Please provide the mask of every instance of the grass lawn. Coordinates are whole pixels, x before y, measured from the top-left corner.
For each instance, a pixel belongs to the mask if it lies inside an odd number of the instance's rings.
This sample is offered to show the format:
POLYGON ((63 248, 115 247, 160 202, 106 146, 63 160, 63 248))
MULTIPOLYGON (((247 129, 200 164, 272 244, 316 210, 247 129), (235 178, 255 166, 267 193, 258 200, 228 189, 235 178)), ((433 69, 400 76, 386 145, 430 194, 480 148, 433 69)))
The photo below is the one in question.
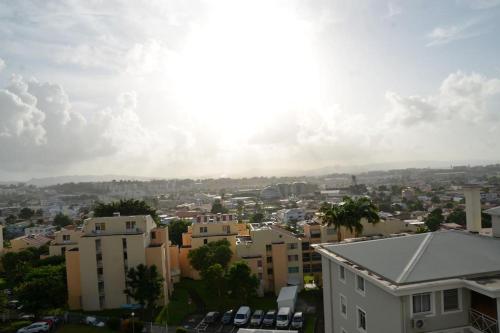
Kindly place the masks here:
POLYGON ((316 316, 312 314, 306 314, 305 317, 305 322, 304 333, 314 333, 315 327, 316 316))
POLYGON ((247 305, 254 309, 264 309, 262 310, 274 309, 277 307, 276 300, 276 296, 273 294, 268 294, 263 297, 254 297, 249 300, 248 304, 243 304, 241 300, 232 298, 228 295, 219 296, 214 294, 205 284, 203 281, 197 280, 183 279, 179 284, 188 291, 195 292, 201 299, 204 304, 204 312, 212 310, 225 311, 232 308, 236 309, 240 306, 247 305))
POLYGON ((236 309, 242 305, 248 305, 253 309, 260 309, 265 310, 277 308, 276 297, 272 293, 263 297, 254 297, 247 304, 243 304, 242 300, 232 298, 227 295, 217 296, 207 287, 203 281, 187 279, 183 279, 174 286, 174 292, 170 300, 169 305, 162 310, 156 318, 155 322, 165 324, 165 318, 168 313, 168 321, 169 325, 180 325, 185 317, 191 314, 199 312, 205 313, 212 310, 223 312, 231 308, 236 309))
POLYGON ((56 333, 117 333, 106 328, 99 328, 85 325, 81 325, 70 324, 62 326, 58 329, 57 329, 56 333))

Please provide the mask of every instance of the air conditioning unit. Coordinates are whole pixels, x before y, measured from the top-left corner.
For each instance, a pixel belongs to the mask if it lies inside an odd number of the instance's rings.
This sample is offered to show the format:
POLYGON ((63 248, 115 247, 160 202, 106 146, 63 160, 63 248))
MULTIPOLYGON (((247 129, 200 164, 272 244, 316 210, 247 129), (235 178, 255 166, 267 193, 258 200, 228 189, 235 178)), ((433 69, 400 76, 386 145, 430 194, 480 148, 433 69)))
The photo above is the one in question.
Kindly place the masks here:
POLYGON ((419 329, 424 329, 426 325, 426 320, 421 318, 417 318, 412 320, 412 328, 419 329))

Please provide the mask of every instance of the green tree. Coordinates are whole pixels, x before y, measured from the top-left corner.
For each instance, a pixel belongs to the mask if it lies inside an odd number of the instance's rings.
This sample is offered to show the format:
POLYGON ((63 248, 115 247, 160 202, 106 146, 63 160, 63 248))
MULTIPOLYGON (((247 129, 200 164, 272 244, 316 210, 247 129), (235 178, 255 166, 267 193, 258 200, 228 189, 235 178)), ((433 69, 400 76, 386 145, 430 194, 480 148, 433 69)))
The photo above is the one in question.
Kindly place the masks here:
POLYGON ((237 211, 238 221, 241 222, 243 221, 244 211, 245 207, 244 205, 244 201, 242 200, 238 200, 237 203, 237 211))
POLYGON ((170 222, 169 227, 168 225, 169 238, 172 242, 174 244, 180 246, 182 245, 182 234, 186 232, 187 232, 188 228, 191 224, 191 222, 185 220, 179 219, 170 222))
POLYGON ((229 269, 227 276, 227 281, 232 297, 247 302, 252 296, 256 295, 257 288, 259 287, 259 280, 255 274, 252 274, 250 267, 246 263, 242 261, 238 261, 233 264, 229 269))
POLYGON ((15 289, 15 293, 25 310, 37 314, 44 310, 58 308, 65 306, 67 298, 66 275, 65 265, 59 265, 57 266, 44 266, 31 269, 24 278, 22 283, 15 289))
POLYGON ((464 210, 459 208, 458 208, 454 210, 447 216, 446 221, 448 223, 455 223, 465 227, 466 224, 466 214, 464 210))
POLYGON ((5 218, 6 225, 7 224, 12 224, 16 222, 17 221, 17 217, 15 215, 11 214, 9 215, 5 218))
POLYGON ((444 222, 444 218, 442 214, 442 209, 438 208, 436 208, 427 216, 425 220, 425 224, 428 230, 432 232, 437 231, 440 227, 440 225, 444 222))
POLYGON ((107 204, 103 203, 97 203, 94 208, 94 217, 111 217, 117 212, 124 216, 143 215, 149 215, 157 222, 159 222, 159 218, 155 210, 151 207, 144 201, 140 200, 129 199, 127 200, 123 200, 112 202, 107 204))
POLYGON ((205 271, 202 271, 201 276, 205 282, 208 290, 215 290, 218 297, 221 297, 225 284, 224 268, 220 264, 216 263, 207 268, 205 271))
POLYGON ((320 209, 321 217, 323 223, 329 226, 333 225, 337 232, 338 241, 342 240, 341 228, 343 227, 347 230, 358 235, 362 233, 363 229, 362 220, 366 220, 368 223, 375 224, 379 222, 380 220, 378 213, 378 209, 370 199, 366 197, 361 197, 357 199, 353 199, 350 197, 344 197, 343 201, 338 205, 326 203, 323 203, 320 209))
POLYGON ((19 218, 25 220, 29 219, 34 216, 35 213, 34 210, 33 210, 29 208, 25 207, 21 209, 18 216, 19 218))
POLYGON ((263 222, 264 218, 264 214, 261 212, 255 212, 250 218, 250 223, 254 223, 259 224, 263 222))
POLYGON ((215 242, 211 242, 189 252, 188 257, 192 266, 202 274, 211 266, 215 264, 219 264, 225 271, 233 254, 228 240, 224 239, 215 242))
POLYGON ((433 197, 432 195, 431 202, 434 203, 440 203, 440 199, 439 196, 435 195, 433 197))
POLYGON ((56 214, 53 221, 54 225, 58 226, 59 227, 64 227, 73 223, 70 217, 66 215, 61 212, 60 212, 56 214))
POLYGON ((146 312, 150 314, 150 319, 153 319, 153 313, 156 303, 162 292, 163 279, 158 272, 156 265, 146 266, 144 264, 140 264, 136 267, 128 270, 126 278, 126 284, 127 288, 123 292, 139 303, 146 312))
POLYGON ((211 212, 212 214, 216 214, 221 213, 223 214, 228 212, 228 209, 224 207, 221 200, 219 199, 215 199, 212 205, 211 212))

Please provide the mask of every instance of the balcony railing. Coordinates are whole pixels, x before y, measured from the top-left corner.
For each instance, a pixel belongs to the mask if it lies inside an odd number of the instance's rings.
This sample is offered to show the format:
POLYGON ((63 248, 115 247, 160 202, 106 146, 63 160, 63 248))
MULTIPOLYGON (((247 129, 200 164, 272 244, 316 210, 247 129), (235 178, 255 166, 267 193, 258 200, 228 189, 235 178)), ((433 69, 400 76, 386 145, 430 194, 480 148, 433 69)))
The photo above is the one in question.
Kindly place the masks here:
POLYGON ((498 327, 497 320, 493 318, 474 309, 470 309, 469 313, 469 317, 471 325, 476 329, 484 333, 498 333, 498 327))

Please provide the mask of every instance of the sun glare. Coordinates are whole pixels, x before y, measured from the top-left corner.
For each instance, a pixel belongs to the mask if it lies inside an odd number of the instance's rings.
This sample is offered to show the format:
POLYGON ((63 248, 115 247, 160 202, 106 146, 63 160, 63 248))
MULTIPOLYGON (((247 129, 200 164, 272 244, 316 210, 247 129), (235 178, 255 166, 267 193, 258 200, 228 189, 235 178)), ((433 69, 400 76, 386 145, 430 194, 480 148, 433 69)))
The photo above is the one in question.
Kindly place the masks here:
POLYGON ((178 69, 176 86, 178 90, 179 105, 205 125, 232 127, 237 131, 228 133, 231 137, 232 142, 239 143, 244 142, 258 130, 260 126, 285 116, 291 111, 311 107, 318 101, 318 78, 313 41, 307 24, 296 17, 293 11, 252 2, 245 6, 231 2, 213 8, 207 20, 201 25, 194 27, 182 52, 181 63, 178 69))

